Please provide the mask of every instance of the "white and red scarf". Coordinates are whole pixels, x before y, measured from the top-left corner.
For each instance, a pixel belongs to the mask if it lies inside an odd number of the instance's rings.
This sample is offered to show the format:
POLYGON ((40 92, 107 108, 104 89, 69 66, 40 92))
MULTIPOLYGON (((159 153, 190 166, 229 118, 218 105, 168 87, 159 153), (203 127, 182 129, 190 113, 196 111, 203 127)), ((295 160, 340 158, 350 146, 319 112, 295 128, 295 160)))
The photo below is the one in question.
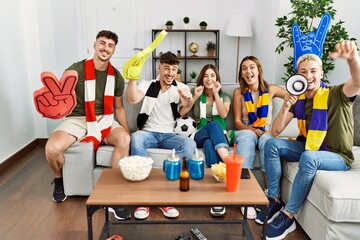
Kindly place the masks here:
POLYGON ((93 142, 94 144, 93 150, 96 151, 100 145, 103 139, 104 139, 109 135, 113 121, 113 113, 114 95, 115 81, 114 70, 113 66, 109 63, 107 71, 107 76, 105 89, 104 96, 104 109, 103 116, 98 122, 95 112, 95 105, 96 83, 96 74, 95 67, 93 59, 87 59, 84 64, 85 80, 85 110, 87 125, 87 135, 80 142, 93 142))

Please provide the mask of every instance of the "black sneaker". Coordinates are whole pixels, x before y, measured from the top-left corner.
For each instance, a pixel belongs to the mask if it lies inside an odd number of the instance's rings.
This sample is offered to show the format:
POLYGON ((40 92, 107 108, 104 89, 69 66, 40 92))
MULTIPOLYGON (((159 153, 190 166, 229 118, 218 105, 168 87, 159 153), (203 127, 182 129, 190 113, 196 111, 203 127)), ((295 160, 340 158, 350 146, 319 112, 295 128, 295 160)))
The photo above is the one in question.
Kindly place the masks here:
POLYGON ((224 215, 226 211, 225 207, 211 207, 210 212, 211 215, 214 216, 222 216, 224 215))
MULTIPOLYGON (((277 202, 272 198, 268 197, 269 202, 268 213, 268 219, 267 223, 271 223, 277 216, 282 208, 283 208, 283 204, 281 200, 279 201, 281 202, 277 202)), ((265 216, 262 211, 258 212, 256 217, 255 220, 258 224, 263 224, 264 222, 265 216)))
POLYGON ((54 188, 53 197, 53 201, 56 202, 61 202, 65 201, 67 197, 64 192, 63 182, 63 178, 54 178, 51 184, 55 184, 54 188))
POLYGON ((111 207, 109 207, 108 210, 109 212, 113 213, 115 218, 119 220, 126 220, 131 218, 131 215, 127 208, 117 208, 115 209, 111 207))

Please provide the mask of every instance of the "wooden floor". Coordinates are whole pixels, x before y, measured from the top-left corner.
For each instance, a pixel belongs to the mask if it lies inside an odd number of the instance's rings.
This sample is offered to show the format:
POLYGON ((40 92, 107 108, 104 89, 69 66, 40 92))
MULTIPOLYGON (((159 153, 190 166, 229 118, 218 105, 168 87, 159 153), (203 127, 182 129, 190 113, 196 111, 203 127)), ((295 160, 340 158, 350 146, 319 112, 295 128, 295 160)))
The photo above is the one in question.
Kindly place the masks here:
MULTIPOLYGON (((57 239, 55 240, 87 239, 87 222, 85 204, 87 197, 68 197, 66 201, 62 203, 53 203, 52 196, 53 186, 49 184, 52 181, 53 175, 45 159, 43 146, 37 146, 37 147, 18 159, 15 164, 10 165, 0 173, 0 239, 4 240, 11 239, 57 239)), ((112 229, 111 234, 118 234, 123 236, 125 240, 134 240, 151 239, 166 240, 175 239, 175 237, 183 232, 189 232, 190 228, 198 227, 210 240, 216 239, 242 239, 240 226, 228 225, 179 225, 175 224, 169 225, 132 225, 118 225, 112 229)), ((209 216, 209 209, 200 208, 198 209, 179 209, 181 218, 185 217, 191 219, 192 217, 205 216, 209 216)), ((95 239, 98 239, 104 220, 104 211, 100 210, 93 214, 93 226, 95 239)), ((286 239, 307 240, 310 239, 297 223, 297 230, 289 235, 286 239)), ((254 234, 255 239, 261 239, 261 226, 250 220, 250 226, 254 234)), ((240 209, 227 208, 226 218, 232 218, 240 216, 240 209)), ((151 219, 163 219, 162 213, 157 209, 151 209, 150 216, 151 219)))

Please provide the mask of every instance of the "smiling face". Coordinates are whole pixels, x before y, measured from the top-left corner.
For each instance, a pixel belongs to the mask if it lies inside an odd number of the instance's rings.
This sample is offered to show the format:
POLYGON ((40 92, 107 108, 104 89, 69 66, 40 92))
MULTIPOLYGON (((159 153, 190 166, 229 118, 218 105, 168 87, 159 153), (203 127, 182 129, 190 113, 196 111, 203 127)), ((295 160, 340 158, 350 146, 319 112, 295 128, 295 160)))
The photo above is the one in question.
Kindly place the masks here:
POLYGON ((161 64, 160 63, 158 68, 159 74, 159 79, 161 83, 166 85, 170 87, 177 73, 178 69, 178 65, 175 64, 175 65, 164 63, 161 64))
POLYGON ((94 59, 96 58, 101 61, 104 62, 109 61, 115 51, 115 48, 116 44, 114 40, 106 38, 107 37, 100 37, 95 41, 94 46, 94 59))
POLYGON ((210 68, 206 70, 203 77, 203 84, 205 88, 212 89, 214 85, 214 84, 217 80, 217 77, 215 71, 212 69, 210 68))
POLYGON ((254 61, 250 60, 245 60, 241 65, 241 76, 242 78, 248 86, 248 87, 253 89, 257 89, 259 84, 259 70, 256 63, 254 61))
POLYGON ((311 58, 307 58, 299 63, 298 66, 298 73, 306 77, 306 78, 308 82, 308 87, 307 92, 316 92, 320 86, 321 81, 323 77, 323 72, 322 67, 319 61, 316 60, 311 58))

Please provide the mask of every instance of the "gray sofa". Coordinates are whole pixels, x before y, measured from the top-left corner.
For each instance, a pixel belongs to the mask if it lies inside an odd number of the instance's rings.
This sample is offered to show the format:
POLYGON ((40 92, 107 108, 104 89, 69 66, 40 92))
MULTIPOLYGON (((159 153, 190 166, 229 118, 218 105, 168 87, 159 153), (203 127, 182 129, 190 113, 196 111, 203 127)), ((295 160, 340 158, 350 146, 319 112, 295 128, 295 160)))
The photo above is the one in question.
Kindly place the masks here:
MULTIPOLYGON (((360 141, 359 136, 355 136, 354 149, 356 159, 352 169, 346 172, 336 172, 318 171, 315 181, 305 202, 296 216, 298 222, 309 236, 313 239, 356 239, 360 230, 360 190, 359 186, 360 180, 360 141)), ((77 142, 65 152, 65 163, 63 169, 64 184, 65 192, 68 196, 75 195, 89 195, 103 169, 111 166, 111 162, 113 147, 109 146, 101 146, 95 154, 92 150, 92 144, 77 142)), ((288 201, 298 164, 284 161, 283 167, 282 190, 283 201, 288 201)), ((162 162, 171 154, 172 150, 156 149, 148 149, 149 156, 155 160, 154 165, 157 168, 162 167, 162 162)), ((141 106, 140 104, 130 106, 124 100, 129 126, 132 132, 136 130, 136 118, 141 106)), ((298 135, 297 124, 295 118, 283 132, 280 137, 287 138, 294 138, 298 135)), ((360 97, 357 98, 354 108, 354 113, 356 124, 355 135, 359 133, 360 127, 360 97)), ((262 183, 262 176, 259 172, 259 160, 257 155, 255 162, 255 174, 260 184, 262 183)), ((223 84, 223 90, 231 95, 238 84, 223 84)), ((279 110, 282 104, 282 100, 275 99, 273 106, 273 116, 275 117, 279 110)), ((228 130, 233 128, 233 112, 231 108, 227 123, 228 130)), ((201 148, 199 153, 203 155, 201 148)))

